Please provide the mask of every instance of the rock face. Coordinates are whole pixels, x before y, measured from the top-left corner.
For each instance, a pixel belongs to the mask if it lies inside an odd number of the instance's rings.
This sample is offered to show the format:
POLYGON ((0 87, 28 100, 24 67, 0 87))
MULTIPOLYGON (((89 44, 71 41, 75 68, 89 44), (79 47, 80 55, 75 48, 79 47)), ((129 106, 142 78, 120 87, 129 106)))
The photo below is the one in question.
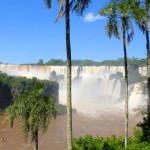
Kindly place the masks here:
POLYGON ((19 94, 23 94, 25 90, 26 91, 31 91, 32 87, 36 85, 36 83, 42 83, 45 87, 45 94, 48 95, 52 95, 55 99, 56 103, 58 103, 59 90, 59 86, 58 82, 54 81, 42 80, 37 80, 36 78, 30 79, 28 79, 24 77, 11 77, 1 73, 0 76, 0 110, 3 109, 4 109, 9 106, 14 96, 14 98, 19 94))
POLYGON ((59 84, 56 82, 49 84, 45 90, 45 93, 49 95, 52 95, 54 98, 55 96, 56 102, 58 102, 59 96, 59 84))
MULTIPOLYGON (((100 67, 93 66, 85 67, 73 66, 72 69, 72 78, 73 82, 72 87, 73 99, 73 103, 78 103, 85 100, 86 98, 86 102, 88 101, 95 102, 99 102, 101 101, 107 103, 116 103, 123 102, 124 100, 124 79, 123 81, 124 73, 124 67, 120 66, 98 66, 100 67)), ((59 102, 65 104, 66 97, 65 92, 66 94, 66 88, 65 84, 66 76, 66 72, 67 70, 65 66, 47 66, 25 65, 16 65, 4 64, 0 64, 0 71, 12 76, 24 76, 28 78, 37 77, 35 78, 42 79, 48 79, 56 81, 58 81, 59 85, 59 102)), ((130 86, 129 89, 129 93, 130 97, 129 100, 132 105, 139 104, 146 98, 146 94, 144 94, 144 90, 136 87, 141 87, 141 83, 137 83, 135 84, 130 86)), ((139 73, 143 74, 142 71, 139 73)))
POLYGON ((0 82, 0 109, 4 109, 8 106, 10 105, 12 97, 11 96, 11 92, 8 86, 4 85, 3 86, 0 82))
MULTIPOLYGON (((0 71, 1 71, 8 74, 8 75, 15 76, 24 76, 28 78, 37 77, 35 78, 42 79, 49 79, 50 77, 50 73, 55 72, 56 72, 57 76, 62 76, 66 77, 66 71, 67 71, 65 66, 46 66, 28 65, 18 65, 4 64, 0 64, 0 71)), ((78 76, 82 77, 83 78, 108 78, 110 74, 115 74, 118 72, 120 72, 124 74, 124 68, 121 66, 113 66, 107 67, 109 66, 105 66, 95 67, 97 66, 83 67, 73 66, 72 69, 72 77, 73 79, 78 76)))
POLYGON ((130 97, 129 98, 129 104, 130 108, 134 108, 134 106, 139 106, 137 105, 142 106, 146 103, 147 97, 146 82, 145 80, 143 83, 139 82, 135 84, 130 85, 129 88, 130 97))
POLYGON ((147 67, 139 67, 139 72, 142 76, 146 76, 147 72, 147 67))
MULTIPOLYGON (((0 84, 0 109, 2 110, 8 107, 10 104, 12 100, 11 89, 6 85, 0 84)), ((56 104, 58 102, 59 90, 59 86, 57 82, 51 82, 47 87, 45 90, 45 94, 54 96, 56 100, 56 104)))

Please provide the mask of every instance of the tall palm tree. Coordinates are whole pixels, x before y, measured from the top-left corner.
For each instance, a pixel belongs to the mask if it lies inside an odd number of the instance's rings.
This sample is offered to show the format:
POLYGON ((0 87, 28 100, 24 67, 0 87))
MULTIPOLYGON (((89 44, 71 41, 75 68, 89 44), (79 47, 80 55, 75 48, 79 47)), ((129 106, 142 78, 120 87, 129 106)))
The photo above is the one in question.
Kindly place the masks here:
POLYGON ((140 29, 146 37, 146 42, 147 58, 147 96, 148 94, 147 101, 147 115, 146 119, 144 116, 144 122, 140 125, 142 128, 143 132, 143 136, 145 139, 149 139, 150 137, 149 128, 150 130, 150 51, 149 32, 149 28, 148 24, 150 19, 150 0, 134 0, 137 2, 138 6, 138 7, 134 12, 135 16, 135 20, 138 25, 140 29), (138 10, 140 9, 141 11, 137 13, 137 9, 138 10), (143 127, 146 126, 146 128, 143 127), (139 15, 136 15, 137 14, 139 15))
POLYGON ((36 83, 32 89, 32 90, 20 95, 19 96, 14 98, 13 103, 8 109, 10 114, 9 117, 11 127, 13 127, 13 124, 15 120, 18 116, 20 116, 22 120, 22 124, 21 128, 24 134, 25 141, 27 139, 30 131, 31 133, 32 138, 32 143, 34 140, 34 150, 38 150, 38 132, 41 128, 43 132, 46 132, 50 123, 50 119, 53 115, 54 118, 56 115, 55 104, 55 100, 52 96, 46 95, 44 93, 44 84, 40 83, 36 83))
POLYGON ((147 106, 148 118, 148 123, 150 127, 150 49, 149 34, 149 28, 148 24, 150 17, 149 18, 150 14, 150 0, 145 0, 145 5, 147 16, 146 14, 145 25, 146 32, 145 30, 146 34, 146 42, 147 56, 147 82, 148 96, 147 106))
MULTIPOLYGON (((70 10, 74 11, 75 13, 83 15, 82 14, 86 7, 87 8, 90 2, 90 0, 58 0, 60 7, 60 9, 57 17, 55 21, 56 22, 60 19, 65 15, 66 31, 66 45, 67 63, 67 140, 68 150, 72 150, 72 100, 71 87, 72 83, 71 78, 71 65, 72 67, 71 60, 71 52, 70 35, 70 10)), ((46 4, 48 8, 51 8, 51 0, 45 0, 46 4)))
POLYGON ((133 16, 132 9, 135 5, 136 4, 131 1, 125 0, 111 0, 110 3, 100 10, 100 14, 105 16, 109 19, 108 20, 106 27, 106 31, 110 39, 113 35, 118 39, 120 39, 120 31, 122 34, 123 46, 124 56, 124 60, 125 78, 125 148, 127 148, 128 142, 128 77, 127 58, 127 43, 128 45, 131 41, 133 37, 134 33, 134 29, 132 23, 133 16))
POLYGON ((150 44, 149 39, 149 28, 148 24, 150 19, 150 0, 137 0, 139 3, 139 7, 140 7, 145 10, 145 13, 141 20, 138 20, 138 18, 135 18, 139 26, 139 27, 145 35, 146 37, 146 42, 147 58, 147 88, 148 94, 147 109, 148 114, 147 117, 148 122, 150 123, 150 46, 149 42, 150 44))

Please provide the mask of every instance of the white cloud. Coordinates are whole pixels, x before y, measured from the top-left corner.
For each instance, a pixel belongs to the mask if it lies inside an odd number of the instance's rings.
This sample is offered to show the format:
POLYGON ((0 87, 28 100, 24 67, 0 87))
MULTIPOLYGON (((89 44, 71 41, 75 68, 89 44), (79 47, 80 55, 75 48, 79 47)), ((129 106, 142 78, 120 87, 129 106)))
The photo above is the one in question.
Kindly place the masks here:
POLYGON ((96 15, 92 12, 89 13, 83 17, 84 22, 96 22, 94 21, 105 19, 105 17, 98 15, 96 15))

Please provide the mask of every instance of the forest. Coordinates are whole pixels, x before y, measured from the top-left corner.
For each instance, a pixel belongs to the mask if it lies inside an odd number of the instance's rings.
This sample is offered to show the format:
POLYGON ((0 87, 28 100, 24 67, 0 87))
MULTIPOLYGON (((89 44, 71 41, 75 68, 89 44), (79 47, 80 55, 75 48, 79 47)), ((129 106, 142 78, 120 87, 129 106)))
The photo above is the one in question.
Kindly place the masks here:
MULTIPOLYGON (((72 59, 72 66, 124 66, 124 58, 119 58, 116 60, 106 60, 99 62, 98 62, 91 60, 76 60, 72 59)), ((44 63, 45 62, 41 59, 39 59, 39 61, 37 63, 33 64, 33 63, 29 65, 38 65, 45 66, 43 65, 52 66, 64 66, 66 65, 66 61, 65 61, 61 59, 51 59, 48 61, 44 63)), ((143 67, 146 66, 146 60, 145 58, 141 59, 132 57, 133 58, 129 58, 127 59, 128 61, 128 65, 133 68, 143 67)), ((28 65, 30 64, 25 64, 28 65)))

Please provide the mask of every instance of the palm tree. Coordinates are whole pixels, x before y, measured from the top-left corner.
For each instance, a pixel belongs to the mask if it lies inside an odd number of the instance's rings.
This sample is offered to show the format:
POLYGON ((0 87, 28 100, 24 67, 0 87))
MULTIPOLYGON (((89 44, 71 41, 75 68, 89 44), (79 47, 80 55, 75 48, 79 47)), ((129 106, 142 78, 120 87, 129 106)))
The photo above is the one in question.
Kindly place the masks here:
POLYGON ((150 46, 149 42, 150 44, 149 39, 149 28, 148 24, 150 17, 149 18, 150 14, 149 12, 150 10, 150 2, 149 0, 145 0, 146 15, 145 24, 144 22, 145 26, 146 31, 145 29, 146 35, 146 42, 147 56, 147 82, 148 96, 147 107, 148 117, 147 116, 148 120, 147 118, 149 126, 150 126, 150 46))
MULTIPOLYGON (((71 52, 70 35, 70 10, 71 10, 77 13, 82 15, 82 14, 86 7, 87 8, 90 2, 90 0, 58 0, 60 7, 60 9, 57 17, 55 21, 56 22, 60 19, 65 15, 66 29, 66 45, 67 63, 67 138, 68 150, 72 150, 72 99, 71 88, 72 84, 71 77, 72 76, 71 69, 72 64, 71 63, 71 52)), ((48 8, 51 8, 51 0, 45 0, 46 4, 48 8)))
POLYGON ((29 91, 17 97, 17 99, 15 99, 14 98, 13 103, 8 109, 10 114, 9 117, 11 127, 13 127, 14 120, 19 116, 21 117, 22 121, 21 129, 23 130, 25 140, 27 140, 30 131, 31 133, 32 138, 32 143, 34 140, 34 150, 38 150, 38 132, 41 128, 43 132, 46 132, 50 123, 50 118, 56 116, 55 104, 55 100, 52 96, 46 95, 44 93, 44 84, 40 83, 36 83, 31 91, 29 91))
POLYGON ((144 139, 149 139, 150 137, 149 129, 150 127, 150 52, 149 35, 149 27, 148 25, 150 17, 150 0, 134 0, 136 1, 138 5, 137 9, 136 8, 134 11, 135 16, 135 20, 138 25, 140 29, 146 37, 146 42, 147 58, 147 96, 148 94, 147 103, 147 117, 144 116, 143 120, 144 120, 143 124, 142 122, 140 126, 142 128, 143 134, 144 139), (140 9, 140 13, 139 10, 138 13, 137 12, 137 11, 138 10, 140 9), (135 15, 137 14, 138 14, 139 15, 135 15))
POLYGON ((132 23, 133 15, 132 8, 135 7, 135 3, 132 2, 134 1, 123 0, 125 1, 119 0, 111 0, 110 3, 100 10, 100 14, 105 16, 109 19, 108 20, 106 27, 106 31, 110 39, 113 35, 118 39, 120 39, 120 31, 122 34, 123 43, 124 59, 125 78, 125 148, 127 148, 128 142, 128 77, 127 58, 127 43, 128 45, 131 41, 133 37, 134 33, 134 29, 132 23))
POLYGON ((135 17, 137 24, 138 22, 139 27, 145 35, 146 37, 146 41, 147 57, 147 88, 148 94, 147 109, 148 114, 147 117, 148 122, 150 123, 150 51, 149 36, 149 28, 148 24, 150 19, 150 0, 136 0, 139 2, 139 6, 140 8, 145 10, 145 14, 141 17, 143 19, 139 20, 139 19, 135 17))

